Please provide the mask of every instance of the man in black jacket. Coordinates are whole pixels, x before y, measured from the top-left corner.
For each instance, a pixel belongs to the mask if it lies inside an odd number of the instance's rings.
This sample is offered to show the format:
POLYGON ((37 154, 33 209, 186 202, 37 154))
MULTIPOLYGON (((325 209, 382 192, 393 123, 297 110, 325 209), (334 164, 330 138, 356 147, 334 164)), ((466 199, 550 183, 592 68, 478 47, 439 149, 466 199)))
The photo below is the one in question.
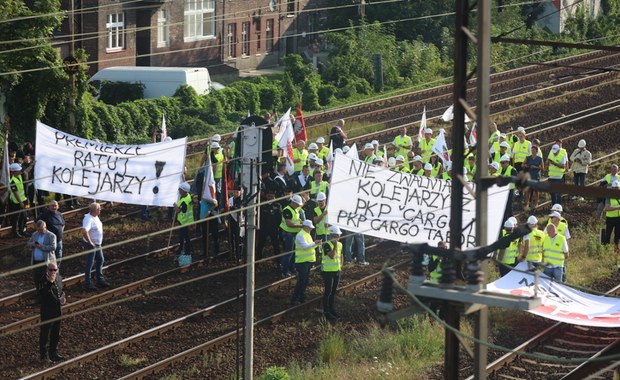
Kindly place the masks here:
POLYGON ((39 343, 41 361, 45 364, 51 362, 58 362, 64 360, 64 357, 59 354, 57 350, 60 334, 60 320, 54 320, 62 316, 61 308, 66 302, 66 298, 62 288, 62 281, 61 277, 58 273, 58 267, 55 262, 50 262, 47 267, 47 271, 41 281, 42 285, 37 291, 37 295, 40 301, 40 317, 41 321, 39 343))

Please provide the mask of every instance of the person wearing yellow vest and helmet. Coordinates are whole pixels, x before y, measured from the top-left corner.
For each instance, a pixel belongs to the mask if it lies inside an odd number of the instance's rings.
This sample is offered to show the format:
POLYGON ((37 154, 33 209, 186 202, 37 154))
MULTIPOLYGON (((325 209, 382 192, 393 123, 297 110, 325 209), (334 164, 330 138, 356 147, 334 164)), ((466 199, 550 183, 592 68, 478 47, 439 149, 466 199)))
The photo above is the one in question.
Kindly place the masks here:
POLYGON ((464 167, 467 171, 467 179, 470 181, 474 181, 477 168, 476 161, 476 157, 474 154, 470 154, 467 158, 466 162, 464 162, 464 167))
MULTIPOLYGON (((510 157, 507 155, 503 155, 500 160, 500 167, 499 174, 500 176, 511 177, 517 176, 517 171, 510 164, 510 157)), ((511 182, 508 186, 508 198, 504 215, 504 220, 513 215, 513 203, 515 184, 511 182)))
POLYGON ((334 303, 343 263, 343 257, 342 253, 343 245, 338 241, 342 234, 341 230, 336 226, 330 226, 328 231, 330 239, 323 244, 323 252, 321 264, 322 275, 324 282, 323 307, 325 318, 330 321, 338 320, 339 316, 335 310, 334 303))
POLYGON ((563 207, 559 204, 553 204, 550 211, 551 213, 555 212, 560 215, 558 219, 559 220, 555 220, 553 216, 549 218, 547 224, 555 223, 557 232, 565 236, 569 240, 571 239, 571 235, 568 229, 568 222, 564 217, 560 216, 563 211, 563 207))
POLYGON ((300 195, 294 195, 287 206, 282 209, 282 219, 280 224, 280 228, 282 232, 282 237, 284 245, 284 253, 281 257, 280 264, 281 273, 283 278, 292 276, 291 275, 295 272, 294 259, 295 237, 302 227, 302 220, 300 214, 301 207, 303 206, 303 201, 300 195))
MULTIPOLYGON (((615 231, 614 240, 615 248, 618 249, 620 240, 620 198, 608 198, 606 201, 605 206, 603 210, 606 214, 606 223, 605 236, 602 244, 609 244, 611 240, 612 231, 615 231)), ((614 181, 612 184, 612 189, 620 190, 620 181, 614 181)))
POLYGON ((538 228, 538 219, 532 215, 527 220, 528 225, 532 228, 531 232, 523 237, 522 251, 519 257, 519 261, 527 260, 529 269, 535 269, 538 265, 542 263, 542 246, 545 235, 545 233, 538 228))
POLYGON ((190 192, 190 186, 188 182, 184 182, 179 185, 179 191, 180 197, 175 206, 175 210, 178 223, 182 226, 179 230, 179 255, 189 255, 191 258, 192 248, 190 236, 189 225, 194 222, 193 201, 190 192))
POLYGON ((304 165, 306 165, 309 153, 305 148, 305 140, 296 140, 296 147, 293 151, 293 155, 294 171, 297 175, 300 173, 304 165))
POLYGON ((524 127, 519 127, 516 134, 518 139, 514 144, 512 149, 512 153, 513 165, 518 172, 524 171, 524 164, 527 158, 531 153, 531 149, 532 145, 530 141, 526 140, 526 133, 524 127))
POLYGON ((402 127, 399 135, 395 137, 392 143, 396 148, 395 155, 398 156, 403 156, 404 160, 408 155, 409 151, 411 151, 413 147, 413 142, 411 137, 407 135, 407 127, 402 127))
POLYGON ((219 134, 215 134, 210 138, 209 143, 206 148, 201 157, 200 163, 200 167, 202 167, 205 165, 207 156, 208 153, 211 148, 211 144, 214 142, 220 143, 221 141, 221 137, 219 134))
POLYGON ((224 164, 225 157, 222 151, 220 144, 217 142, 211 142, 211 161, 213 170, 214 178, 216 185, 217 199, 219 204, 225 204, 221 198, 222 188, 222 183, 224 164))
POLYGON ((569 251, 567 242, 565 237, 557 232, 555 224, 549 224, 546 228, 546 235, 543 241, 543 262, 545 266, 544 273, 546 275, 558 282, 564 282, 564 274, 565 260, 569 258, 569 251))
POLYGON ((329 151, 329 147, 325 145, 325 141, 324 137, 321 137, 317 138, 316 142, 318 149, 317 156, 324 161, 324 162, 328 160, 329 151))
POLYGON ((310 183, 309 187, 310 193, 310 198, 316 199, 318 193, 322 192, 328 195, 329 193, 329 183, 323 180, 323 173, 320 168, 315 168, 313 174, 313 179, 310 183))
POLYGON ((365 163, 370 164, 374 164, 374 162, 377 157, 374 152, 374 147, 371 143, 367 143, 364 145, 363 156, 364 154, 363 159, 365 163))
MULTIPOLYGON (((429 274, 429 279, 431 283, 438 284, 441 277, 441 264, 444 258, 434 255, 429 258, 427 267, 429 274)), ((446 242, 441 241, 437 244, 439 248, 447 249, 448 247, 446 242)))
POLYGON ((405 159, 402 155, 398 155, 395 159, 394 162, 394 166, 393 170, 398 171, 405 173, 410 173, 409 165, 407 164, 406 163, 405 159))
POLYGON ((312 219, 315 226, 316 226, 315 231, 316 235, 315 235, 318 240, 325 241, 327 238, 328 231, 326 222, 327 218, 327 212, 328 212, 326 207, 327 203, 327 195, 323 192, 319 192, 316 197, 317 205, 318 206, 314 207, 312 219))
MULTIPOLYGON (((564 183, 564 176, 568 162, 568 158, 566 152, 562 150, 559 144, 554 144, 547 158, 548 178, 549 183, 564 183)), ((562 204, 562 197, 561 193, 551 193, 551 200, 552 204, 562 204)))
POLYGON ((432 152, 432 148, 436 140, 432 138, 432 129, 426 128, 424 131, 424 139, 420 140, 418 146, 423 162, 429 162, 432 152))
MULTIPOLYGON (((410 172, 413 174, 421 176, 424 175, 424 164, 423 164, 421 156, 417 155, 412 158, 412 162, 413 166, 410 172)), ((431 168, 432 170, 432 165, 431 168)))
POLYGON ((499 168, 500 170, 500 166, 499 163, 495 162, 493 162, 488 165, 489 174, 490 176, 494 176, 496 177, 500 175, 499 168))
MULTIPOLYGON (((520 242, 518 238, 517 240, 513 240, 507 248, 498 250, 497 260, 502 264, 498 264, 499 272, 501 278, 510 272, 517 261, 520 254, 520 242)), ((502 236, 510 235, 513 231, 515 227, 515 223, 511 220, 507 220, 504 224, 504 230, 502 236)))
POLYGON ((306 302, 306 290, 309 280, 309 273, 316 260, 316 247, 322 244, 320 240, 313 240, 310 231, 315 228, 311 220, 304 220, 302 223, 302 227, 295 237, 295 253, 294 258, 297 275, 297 281, 291 301, 292 304, 300 304, 306 302))
POLYGON ((22 166, 18 163, 14 163, 9 166, 10 175, 9 184, 9 192, 8 211, 10 215, 13 237, 20 238, 28 236, 27 234, 25 225, 26 221, 26 212, 25 210, 28 204, 23 179, 21 174, 22 170, 22 166))

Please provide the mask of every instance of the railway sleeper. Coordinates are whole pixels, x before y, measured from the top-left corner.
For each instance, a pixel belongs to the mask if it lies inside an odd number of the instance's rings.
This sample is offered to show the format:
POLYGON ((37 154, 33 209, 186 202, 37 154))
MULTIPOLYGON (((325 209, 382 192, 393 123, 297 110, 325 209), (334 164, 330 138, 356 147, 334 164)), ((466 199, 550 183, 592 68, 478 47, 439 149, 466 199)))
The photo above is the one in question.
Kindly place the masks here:
POLYGON ((603 349, 603 348, 607 347, 608 344, 602 344, 583 342, 568 341, 563 339, 555 339, 554 341, 558 343, 571 346, 586 347, 592 347, 592 348, 596 347, 597 350, 603 349))
MULTIPOLYGON (((561 368, 569 370, 575 368, 575 365, 571 365, 559 363, 544 362, 542 361, 537 361, 533 359, 526 358, 522 358, 522 362, 532 365, 544 366, 546 367, 561 368)), ((547 357, 553 357, 558 359, 563 359, 563 357, 554 356, 539 352, 533 352, 532 354, 541 356, 542 357, 546 356, 547 357)))
POLYGON ((578 354, 589 355, 589 356, 593 355, 599 351, 601 350, 594 348, 590 350, 583 350, 573 349, 567 350, 567 348, 563 347, 558 347, 550 345, 545 345, 545 349, 562 353, 578 354))

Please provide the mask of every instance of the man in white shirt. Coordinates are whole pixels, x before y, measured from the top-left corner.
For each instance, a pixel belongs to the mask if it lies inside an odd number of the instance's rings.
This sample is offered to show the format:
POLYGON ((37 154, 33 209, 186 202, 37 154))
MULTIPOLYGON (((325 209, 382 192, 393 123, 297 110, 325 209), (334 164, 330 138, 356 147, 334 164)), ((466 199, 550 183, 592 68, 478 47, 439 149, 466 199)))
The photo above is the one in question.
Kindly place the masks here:
POLYGON ((83 243, 85 251, 89 251, 86 255, 85 277, 84 288, 88 290, 98 290, 92 283, 91 271, 94 262, 96 265, 96 280, 98 286, 104 288, 110 286, 103 276, 103 270, 104 256, 101 247, 103 236, 103 227, 99 216, 101 212, 101 205, 96 202, 89 204, 89 213, 84 216, 82 225, 83 243))

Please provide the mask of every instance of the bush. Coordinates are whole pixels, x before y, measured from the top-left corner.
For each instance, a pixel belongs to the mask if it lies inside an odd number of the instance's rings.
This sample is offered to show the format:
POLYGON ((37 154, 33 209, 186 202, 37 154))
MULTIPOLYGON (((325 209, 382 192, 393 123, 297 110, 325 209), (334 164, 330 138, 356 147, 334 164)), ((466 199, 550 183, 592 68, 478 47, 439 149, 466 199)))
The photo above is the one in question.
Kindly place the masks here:
POLYGON ((289 376, 285 368, 281 367, 272 366, 267 369, 262 375, 258 377, 258 380, 288 380, 289 376))
POLYGON ((336 87, 330 84, 323 84, 319 87, 318 91, 319 103, 322 107, 327 105, 335 99, 336 87))
POLYGON ((100 86, 99 93, 99 99, 107 104, 114 105, 128 101, 132 101, 143 98, 145 86, 141 83, 131 83, 116 81, 103 81, 100 86))

